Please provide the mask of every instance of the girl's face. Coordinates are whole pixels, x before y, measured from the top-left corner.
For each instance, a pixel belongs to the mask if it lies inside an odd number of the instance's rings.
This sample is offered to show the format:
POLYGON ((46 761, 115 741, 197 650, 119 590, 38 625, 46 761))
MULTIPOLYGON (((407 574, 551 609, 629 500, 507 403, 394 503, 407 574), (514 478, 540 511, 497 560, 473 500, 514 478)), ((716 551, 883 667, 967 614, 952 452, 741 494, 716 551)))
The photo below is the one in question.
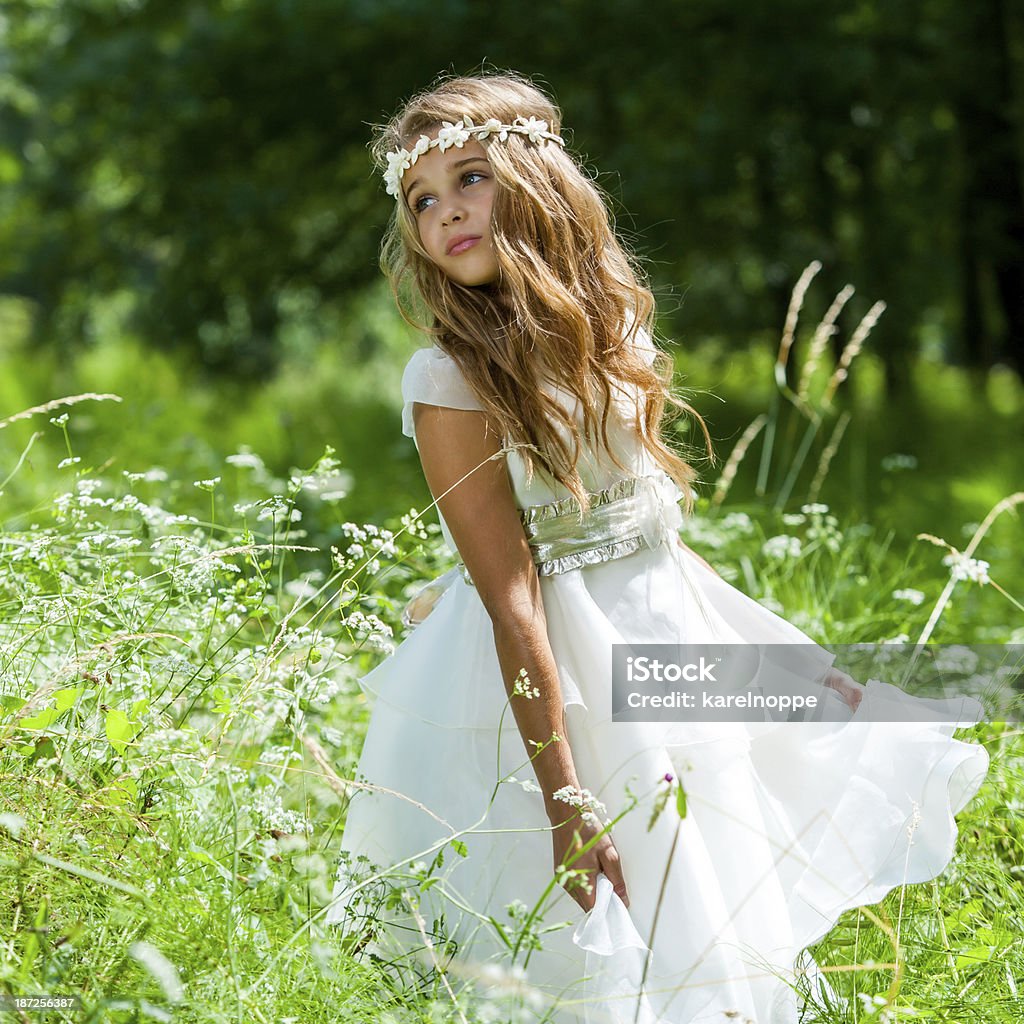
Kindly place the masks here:
POLYGON ((494 176, 482 145, 477 140, 469 140, 461 147, 452 147, 442 152, 436 148, 431 149, 406 171, 402 184, 406 202, 417 224, 420 241, 433 263, 449 278, 468 288, 492 283, 498 278, 498 268, 492 244, 491 215, 495 190, 494 176))

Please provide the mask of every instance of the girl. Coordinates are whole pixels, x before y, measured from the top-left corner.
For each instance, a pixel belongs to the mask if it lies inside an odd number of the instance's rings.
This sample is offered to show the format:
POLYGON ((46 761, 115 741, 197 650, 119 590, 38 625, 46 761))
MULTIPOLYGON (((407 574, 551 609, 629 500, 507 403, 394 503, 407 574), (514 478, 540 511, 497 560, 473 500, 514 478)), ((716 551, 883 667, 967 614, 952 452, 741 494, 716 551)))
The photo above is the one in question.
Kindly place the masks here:
POLYGON ((667 403, 693 416, 711 449, 704 421, 670 392, 671 360, 652 345, 654 301, 613 232, 603 197, 565 146, 558 107, 517 74, 448 79, 409 101, 377 138, 375 152, 396 205, 381 258, 404 314, 434 341, 412 357, 403 375, 403 431, 415 441, 446 539, 462 560, 409 609, 417 628, 362 684, 376 698, 343 840, 342 869, 327 920, 353 929, 385 867, 422 883, 371 911, 374 933, 351 932, 389 960, 403 949, 463 980, 494 978, 495 963, 524 969, 537 1019, 687 1024, 700 1021, 796 1024, 802 991, 828 988, 803 950, 828 932, 845 909, 877 901, 896 885, 933 878, 950 861, 956 834, 953 816, 979 788, 988 767, 984 748, 952 739, 956 721, 886 727, 866 719, 895 689, 872 679, 865 688, 832 668, 833 655, 729 584, 679 540, 680 502, 690 512, 695 471, 667 446, 658 427, 667 403), (611 679, 614 644, 741 644, 757 658, 786 644, 791 673, 828 711, 818 723, 613 720, 611 679))

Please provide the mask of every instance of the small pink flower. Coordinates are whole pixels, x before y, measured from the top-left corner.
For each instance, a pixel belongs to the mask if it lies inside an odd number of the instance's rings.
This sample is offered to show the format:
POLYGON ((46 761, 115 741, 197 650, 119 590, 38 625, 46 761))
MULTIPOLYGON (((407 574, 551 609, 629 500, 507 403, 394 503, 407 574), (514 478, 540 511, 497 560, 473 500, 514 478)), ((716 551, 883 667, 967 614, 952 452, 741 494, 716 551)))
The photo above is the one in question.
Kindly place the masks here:
POLYGON ((664 781, 667 783, 671 783, 674 779, 674 775, 670 772, 664 774, 664 781))

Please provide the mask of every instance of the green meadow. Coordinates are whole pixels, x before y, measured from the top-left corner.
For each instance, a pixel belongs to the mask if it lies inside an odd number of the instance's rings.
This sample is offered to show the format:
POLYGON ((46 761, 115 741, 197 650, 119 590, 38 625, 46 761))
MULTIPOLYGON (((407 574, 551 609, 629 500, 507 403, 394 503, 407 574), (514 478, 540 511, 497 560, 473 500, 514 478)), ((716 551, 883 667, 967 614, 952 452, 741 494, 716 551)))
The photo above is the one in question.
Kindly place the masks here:
MULTIPOLYGON (((296 335, 279 370, 255 382, 215 381, 113 328, 83 352, 33 351, 15 305, 0 310, 0 778, 0 992, 77 996, 79 1009, 11 1012, 11 1020, 258 1022, 539 1020, 515 955, 474 986, 447 971, 443 943, 408 963, 380 963, 365 951, 374 917, 341 931, 323 925, 368 708, 357 681, 404 637, 401 609, 418 586, 450 567, 412 444, 400 431, 400 371, 418 343, 380 291, 347 306, 326 335, 296 335)), ((808 364, 814 331, 798 327, 787 393, 778 384, 779 339, 765 332, 739 354, 714 338, 670 339, 680 386, 709 422, 720 462, 700 467, 702 486, 682 537, 727 579, 822 642, 1024 643, 1021 444, 1024 398, 1018 378, 998 368, 979 376, 921 355, 913 368, 914 397, 894 406, 885 399, 880 361, 868 337, 825 403, 837 362, 827 350, 808 364), (967 558, 974 578, 951 575, 967 558)), ((951 866, 934 883, 898 887, 880 904, 849 912, 813 951, 847 1005, 811 1004, 807 1020, 827 1024, 873 1021, 1019 1022, 1024 969, 1024 843, 1020 795, 1024 742, 1017 722, 988 721, 960 734, 986 746, 993 766, 981 792, 959 818, 960 839, 951 866)), ((433 862, 380 876, 373 891, 381 907, 435 884, 433 862)), ((694 429, 678 423, 677 440, 686 445, 694 429)), ((443 855, 464 855, 457 838, 443 855)))

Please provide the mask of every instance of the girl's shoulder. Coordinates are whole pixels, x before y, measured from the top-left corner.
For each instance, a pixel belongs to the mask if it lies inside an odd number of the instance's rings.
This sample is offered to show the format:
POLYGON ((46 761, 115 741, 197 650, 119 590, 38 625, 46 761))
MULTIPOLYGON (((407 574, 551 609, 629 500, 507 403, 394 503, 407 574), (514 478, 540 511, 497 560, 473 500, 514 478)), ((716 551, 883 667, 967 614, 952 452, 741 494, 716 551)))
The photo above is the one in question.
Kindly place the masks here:
MULTIPOLYGON (((484 411, 484 407, 471 389, 455 359, 435 345, 414 351, 404 369, 401 386, 403 402, 402 429, 406 437, 414 438, 412 407, 415 402, 464 410, 484 411)), ((652 364, 659 350, 648 332, 641 327, 634 335, 633 342, 645 363, 652 364)))
POLYGON ((415 351, 404 369, 402 381, 403 415, 403 433, 409 437, 414 437, 412 407, 415 402, 464 410, 483 411, 483 407, 472 391, 455 360, 436 346, 415 351))

